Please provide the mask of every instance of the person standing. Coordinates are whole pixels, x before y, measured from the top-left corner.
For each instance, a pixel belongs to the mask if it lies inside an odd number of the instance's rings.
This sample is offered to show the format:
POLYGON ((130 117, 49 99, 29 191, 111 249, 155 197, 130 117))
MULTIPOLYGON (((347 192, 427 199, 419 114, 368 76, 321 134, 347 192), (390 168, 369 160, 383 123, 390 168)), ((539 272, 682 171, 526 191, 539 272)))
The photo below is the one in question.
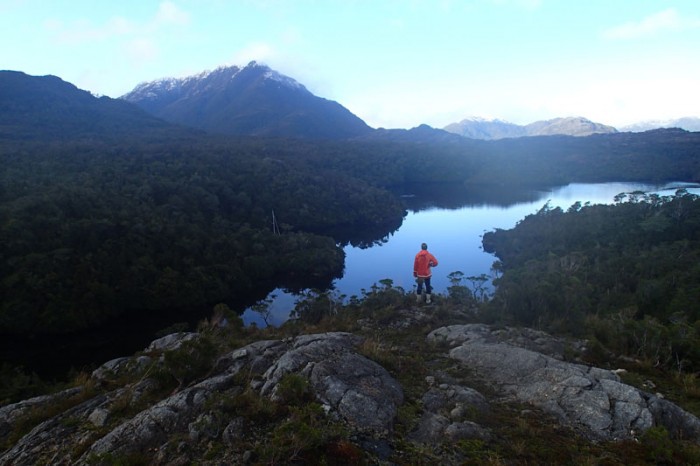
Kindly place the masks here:
POLYGON ((425 283, 425 297, 426 303, 431 304, 431 298, 432 289, 431 282, 431 267, 434 267, 438 265, 437 259, 428 251, 428 247, 426 243, 421 243, 421 250, 416 254, 414 262, 414 269, 413 274, 416 279, 417 287, 416 296, 417 302, 421 302, 423 286, 425 283))

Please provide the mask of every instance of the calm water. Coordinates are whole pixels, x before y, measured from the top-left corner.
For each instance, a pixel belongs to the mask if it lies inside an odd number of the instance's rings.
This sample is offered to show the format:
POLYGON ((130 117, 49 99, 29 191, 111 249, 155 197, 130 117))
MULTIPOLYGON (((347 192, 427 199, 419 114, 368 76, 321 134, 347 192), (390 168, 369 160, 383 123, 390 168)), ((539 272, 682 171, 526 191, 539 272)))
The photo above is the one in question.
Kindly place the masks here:
MULTIPOLYGON (((695 185, 676 183, 661 186, 635 183, 604 183, 600 184, 572 184, 551 190, 527 192, 523 197, 529 200, 522 202, 512 202, 506 205, 483 201, 456 208, 427 207, 420 210, 410 210, 401 227, 382 244, 364 249, 351 246, 345 247, 346 261, 344 277, 334 283, 336 290, 349 297, 353 295, 361 296, 363 290, 369 290, 372 285, 384 279, 391 279, 394 285, 409 290, 415 286, 412 275, 413 259, 424 241, 439 261, 439 266, 433 269, 433 281, 434 292, 443 293, 449 285, 448 274, 459 270, 467 276, 489 275, 495 257, 484 252, 481 246, 481 238, 484 233, 497 228, 509 229, 526 216, 538 212, 548 200, 552 207, 558 206, 566 209, 578 201, 594 204, 611 204, 618 193, 634 191, 657 192, 663 195, 672 195, 678 187, 689 187, 689 191, 700 195, 700 189, 695 185)), ((272 315, 271 324, 278 325, 287 320, 297 298, 278 289, 272 292, 276 297, 271 307, 272 315)), ((243 316, 245 322, 265 325, 257 313, 247 310, 243 316)), ((424 206, 431 203, 417 197, 407 197, 408 203, 424 206)))
MULTIPOLYGON (((345 296, 360 295, 384 279, 391 279, 395 285, 411 291, 414 285, 412 274, 413 259, 422 242, 427 242, 440 263, 433 271, 433 283, 436 293, 444 293, 449 283, 447 275, 458 270, 467 276, 489 274, 495 258, 481 249, 482 233, 498 228, 509 229, 527 215, 537 212, 549 200, 551 205, 567 208, 575 202, 612 203, 614 196, 622 192, 641 191, 658 191, 670 196, 680 184, 661 186, 621 183, 601 184, 574 184, 551 190, 522 192, 485 190, 466 192, 464 186, 440 187, 439 192, 413 188, 404 192, 408 213, 400 227, 376 246, 366 248, 345 246, 346 264, 344 276, 333 284, 345 296)), ((207 316, 182 310, 181 314, 139 316, 138 325, 134 325, 133 316, 126 316, 100 328, 67 337, 63 335, 7 339, 0 340, 0 361, 13 362, 47 377, 61 377, 71 368, 89 367, 119 356, 129 355, 145 347, 155 336, 156 332, 177 322, 194 323, 207 316)), ((270 293, 277 295, 271 307, 271 324, 279 325, 288 318, 297 298, 278 289, 270 293)), ((247 309, 243 316, 245 323, 265 324, 259 315, 247 309)), ((700 187, 694 185, 690 191, 700 195, 700 187)), ((369 244, 366 238, 353 244, 369 244)))

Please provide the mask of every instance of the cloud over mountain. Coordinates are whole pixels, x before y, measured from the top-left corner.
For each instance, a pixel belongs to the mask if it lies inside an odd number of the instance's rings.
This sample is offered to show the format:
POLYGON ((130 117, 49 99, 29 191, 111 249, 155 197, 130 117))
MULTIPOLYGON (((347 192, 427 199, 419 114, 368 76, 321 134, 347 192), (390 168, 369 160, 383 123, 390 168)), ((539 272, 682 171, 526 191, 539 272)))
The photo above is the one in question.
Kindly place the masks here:
POLYGON ((244 67, 220 67, 213 71, 178 79, 170 78, 140 84, 121 98, 139 106, 148 112, 168 121, 202 129, 208 132, 235 135, 339 139, 363 135, 373 131, 367 124, 340 104, 316 96, 295 80, 256 62, 252 62, 244 67))

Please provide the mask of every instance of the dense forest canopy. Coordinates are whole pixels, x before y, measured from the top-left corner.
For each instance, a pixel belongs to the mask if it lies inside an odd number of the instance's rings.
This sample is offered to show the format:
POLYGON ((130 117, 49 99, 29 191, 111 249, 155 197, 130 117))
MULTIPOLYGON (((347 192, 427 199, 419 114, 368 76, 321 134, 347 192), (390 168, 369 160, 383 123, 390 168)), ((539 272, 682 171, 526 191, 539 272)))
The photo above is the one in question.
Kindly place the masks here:
POLYGON ((291 287, 325 283, 343 272, 343 254, 333 239, 320 234, 337 227, 396 229, 405 213, 396 197, 362 181, 324 170, 303 170, 280 155, 274 159, 255 149, 226 143, 194 146, 167 144, 132 145, 74 144, 24 145, 2 152, 0 219, 2 223, 2 304, 0 331, 60 331, 94 325, 113 315, 135 309, 162 310, 175 306, 194 307, 220 302, 249 292, 267 282, 291 287), (275 234, 270 226, 274 210, 281 234, 275 234))
POLYGON ((700 358, 700 197, 679 189, 673 197, 639 193, 620 194, 615 205, 573 205, 566 211, 546 205, 537 214, 529 215, 510 230, 497 230, 483 235, 484 250, 495 253, 500 260, 495 267, 504 274, 494 282, 498 288, 487 308, 491 319, 581 336, 592 336, 618 353, 651 359, 656 363, 679 370, 698 371, 700 358))
POLYGON ((468 181, 474 183, 492 183, 496 178, 504 185, 528 183, 558 185, 575 182, 640 181, 656 183, 668 181, 700 181, 700 133, 690 133, 681 129, 662 129, 640 133, 597 134, 585 137, 553 136, 527 137, 484 142, 483 147, 487 155, 479 170, 468 181))

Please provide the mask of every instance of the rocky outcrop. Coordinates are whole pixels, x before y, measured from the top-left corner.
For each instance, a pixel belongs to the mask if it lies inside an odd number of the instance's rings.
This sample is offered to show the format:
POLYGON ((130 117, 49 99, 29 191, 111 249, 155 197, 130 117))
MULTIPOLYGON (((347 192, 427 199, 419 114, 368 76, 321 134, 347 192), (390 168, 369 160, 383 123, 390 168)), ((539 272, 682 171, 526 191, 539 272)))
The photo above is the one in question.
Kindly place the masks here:
POLYGON ((470 370, 477 372, 486 382, 514 401, 529 403, 558 418, 561 422, 576 428, 595 440, 631 439, 653 426, 661 425, 678 438, 700 439, 700 420, 656 395, 644 392, 623 383, 615 372, 562 360, 562 340, 531 330, 495 330, 485 325, 457 325, 436 329, 428 335, 428 340, 450 344, 449 356, 470 370))
MULTIPOLYGON (((142 354, 110 361, 97 368, 84 386, 0 407, 0 443, 14 443, 0 455, 0 465, 97 464, 132 458, 146 459, 151 464, 191 464, 214 442, 226 451, 215 464, 243 464, 255 462, 251 448, 259 438, 272 439, 270 432, 260 432, 255 417, 262 416, 266 406, 286 406, 290 379, 303 380, 304 396, 310 396, 323 419, 322 425, 342 425, 347 435, 335 448, 359 460, 359 450, 380 462, 389 460, 406 441, 420 449, 439 448, 454 456, 441 456, 442 464, 461 464, 466 459, 456 446, 489 442, 498 434, 490 415, 506 404, 525 404, 594 441, 634 439, 653 426, 663 426, 673 437, 700 440, 700 420, 659 396, 624 384, 615 372, 565 360, 585 350, 585 342, 562 339, 531 329, 495 328, 480 324, 439 327, 428 334, 432 371, 422 380, 414 380, 404 387, 378 363, 361 354, 364 338, 342 331, 297 336, 293 338, 258 341, 223 353, 191 382, 181 376, 179 388, 163 393, 157 375, 174 361, 169 355, 186 353, 187 358, 174 359, 180 364, 190 364, 205 337, 196 333, 173 334, 155 341, 142 354), (238 401, 251 393, 264 404, 242 408, 238 401), (39 413, 42 420, 24 433, 19 426, 39 413), (401 405, 413 416, 398 416, 401 405), (401 439, 394 424, 401 417, 401 439), (404 390, 412 394, 404 405, 404 390)), ((428 317, 399 312, 391 322, 383 321, 383 327, 401 332, 428 317)), ((388 345, 385 356, 408 349, 388 345)), ((371 319, 356 323, 368 328, 371 319)))
MULTIPOLYGON (((335 413, 357 429, 379 432, 386 432, 390 430, 398 407, 403 401, 403 393, 400 385, 382 366, 351 350, 361 342, 361 338, 345 333, 327 333, 325 334, 300 336, 289 342, 280 342, 266 347, 265 353, 254 355, 250 361, 250 367, 266 368, 261 379, 256 385, 262 395, 275 399, 280 382, 286 374, 299 374, 307 378, 317 399, 322 403, 326 411, 335 413)), ((231 354, 231 359, 250 358, 252 353, 248 350, 256 345, 250 345, 231 354)), ((237 369, 240 362, 232 366, 237 369)))
MULTIPOLYGON (((488 430, 470 419, 476 413, 484 414, 489 411, 489 403, 482 394, 472 388, 445 383, 435 386, 431 386, 421 399, 424 411, 417 427, 409 434, 409 439, 422 443, 431 444, 447 439, 451 442, 455 442, 465 439, 487 439, 491 436, 488 430)), ((427 382, 432 385, 434 381, 432 375, 427 382)))
MULTIPOLYGON (((241 433, 241 417, 222 418, 220 410, 214 408, 210 401, 216 396, 233 396, 249 388, 272 400, 278 395, 279 384, 286 374, 298 374, 308 379, 313 395, 322 404, 329 415, 336 417, 358 431, 378 435, 391 431, 398 407, 403 401, 402 387, 381 366, 356 352, 360 338, 346 333, 326 333, 285 340, 260 341, 232 351, 219 359, 213 371, 203 380, 166 397, 118 423, 112 422, 127 405, 136 404, 151 382, 147 377, 133 384, 91 397, 39 424, 0 457, 0 465, 83 464, 112 455, 119 457, 166 450, 173 438, 188 437, 194 441, 206 437, 230 439, 241 433), (251 380, 250 387, 241 385, 243 380, 251 380)), ((179 334, 154 342, 146 353, 136 358, 122 358, 108 362, 93 373, 93 383, 106 382, 148 366, 148 361, 159 358, 157 351, 176 349, 183 342, 197 337, 193 334, 179 334)), ((76 395, 75 390, 31 400, 2 408, 2 433, 9 432, 11 423, 29 409, 47 409, 62 399, 76 395)))

